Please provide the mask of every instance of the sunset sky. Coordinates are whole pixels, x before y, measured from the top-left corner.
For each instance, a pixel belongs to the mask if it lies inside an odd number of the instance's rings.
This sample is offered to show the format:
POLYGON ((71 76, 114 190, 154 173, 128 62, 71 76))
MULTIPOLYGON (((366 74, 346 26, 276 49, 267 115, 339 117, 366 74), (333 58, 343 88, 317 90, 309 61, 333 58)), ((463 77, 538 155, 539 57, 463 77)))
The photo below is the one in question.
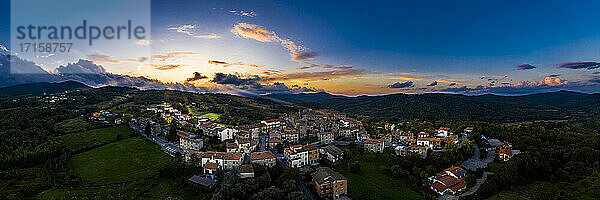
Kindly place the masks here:
MULTIPOLYGON (((80 59, 88 59, 103 66, 111 73, 150 77, 166 82, 177 82, 206 87, 253 91, 256 87, 277 89, 283 87, 294 92, 313 92, 322 91, 353 96, 367 94, 446 92, 474 94, 488 93, 505 94, 522 94, 565 89, 597 93, 600 89, 600 17, 597 13, 600 3, 596 1, 518 1, 292 1, 163 1, 153 0, 150 7, 151 37, 147 40, 129 41, 125 48, 103 50, 88 48, 77 49, 79 53, 26 57, 51 72, 58 66, 76 62, 80 59), (145 55, 136 55, 144 48, 150 49, 149 60, 140 59, 145 55)), ((10 6, 1 6, 0 44, 14 50, 10 43, 10 6)), ((119 12, 142 12, 128 6, 119 12)), ((2 0, 3 5, 9 5, 9 1, 2 0)))

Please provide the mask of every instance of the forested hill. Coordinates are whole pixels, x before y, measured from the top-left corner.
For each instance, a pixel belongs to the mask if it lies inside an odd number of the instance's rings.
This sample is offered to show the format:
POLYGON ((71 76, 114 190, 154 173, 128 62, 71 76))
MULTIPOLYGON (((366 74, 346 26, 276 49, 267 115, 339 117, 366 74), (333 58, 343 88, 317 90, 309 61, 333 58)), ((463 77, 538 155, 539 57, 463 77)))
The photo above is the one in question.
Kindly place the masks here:
POLYGON ((513 122, 539 120, 555 120, 566 119, 579 116, 596 114, 600 113, 600 94, 588 94, 565 91, 554 92, 520 96, 505 96, 491 95, 469 96, 453 94, 394 94, 379 96, 369 96, 349 97, 332 95, 325 93, 299 94, 279 94, 269 95, 270 98, 278 99, 283 101, 316 107, 324 107, 360 116, 382 118, 390 120, 400 120, 417 118, 435 120, 466 120, 500 122, 513 122))

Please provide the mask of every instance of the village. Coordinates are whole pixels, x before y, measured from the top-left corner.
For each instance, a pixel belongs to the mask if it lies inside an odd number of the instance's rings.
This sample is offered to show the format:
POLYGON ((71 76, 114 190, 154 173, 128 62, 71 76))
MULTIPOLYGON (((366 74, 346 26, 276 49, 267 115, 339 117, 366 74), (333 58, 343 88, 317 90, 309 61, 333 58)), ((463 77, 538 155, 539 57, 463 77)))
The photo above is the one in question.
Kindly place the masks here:
MULTIPOLYGON (((468 127, 460 134, 453 133, 449 128, 441 127, 432 133, 420 132, 416 133, 399 131, 394 124, 386 123, 384 128, 389 134, 372 136, 367 131, 361 122, 346 116, 345 114, 328 110, 317 110, 307 109, 285 114, 276 119, 263 120, 257 123, 238 126, 230 126, 217 123, 212 118, 186 115, 166 103, 161 105, 147 108, 143 110, 160 117, 164 124, 142 117, 132 118, 129 125, 133 129, 160 146, 165 153, 173 156, 182 155, 187 162, 192 162, 202 168, 203 173, 189 177, 188 181, 209 189, 214 188, 219 184, 216 174, 221 171, 236 173, 241 179, 254 178, 253 163, 268 168, 279 165, 285 168, 298 168, 301 172, 309 174, 312 179, 309 184, 320 198, 335 199, 348 199, 348 179, 330 167, 321 165, 322 162, 337 163, 346 158, 341 147, 352 143, 359 145, 366 151, 376 154, 383 154, 385 149, 389 149, 397 156, 417 156, 425 159, 431 152, 442 151, 449 144, 459 147, 468 141, 467 136, 474 131, 472 127, 468 127), (170 141, 166 139, 174 122, 193 128, 197 133, 177 129, 176 139, 170 141), (217 138, 218 142, 209 145, 207 138, 217 138)), ((421 190, 425 193, 440 199, 457 199, 462 193, 472 193, 474 188, 468 189, 466 181, 468 171, 483 168, 495 160, 505 162, 521 151, 513 150, 510 142, 502 142, 496 139, 481 137, 488 145, 488 157, 480 162, 478 149, 472 159, 467 160, 460 166, 451 166, 424 180, 421 190)), ((103 120, 105 116, 113 116, 113 113, 102 111, 94 114, 90 119, 103 120)), ((304 192, 307 199, 313 199, 310 192, 304 192)), ((308 188, 306 183, 300 183, 299 187, 308 188)), ((121 123, 120 117, 115 122, 121 123)))

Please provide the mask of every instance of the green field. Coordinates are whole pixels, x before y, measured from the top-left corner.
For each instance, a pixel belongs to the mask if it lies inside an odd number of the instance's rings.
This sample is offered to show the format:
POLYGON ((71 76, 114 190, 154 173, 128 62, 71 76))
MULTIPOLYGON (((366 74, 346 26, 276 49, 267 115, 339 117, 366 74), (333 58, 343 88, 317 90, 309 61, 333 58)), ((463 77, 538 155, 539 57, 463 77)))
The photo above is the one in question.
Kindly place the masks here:
POLYGON ((36 197, 39 199, 134 199, 139 196, 148 189, 152 186, 152 180, 143 180, 125 184, 118 184, 107 186, 92 188, 69 189, 59 188, 55 188, 47 190, 41 193, 36 197))
POLYGON ((212 113, 209 113, 205 114, 199 117, 209 118, 212 121, 214 121, 218 119, 221 115, 222 114, 212 113))
POLYGON ((134 137, 106 145, 74 156, 73 159, 73 168, 81 177, 83 184, 89 185, 92 184, 103 184, 121 182, 135 180, 149 177, 155 175, 158 169, 169 161, 170 157, 161 151, 159 146, 144 138, 140 137, 134 137))
POLYGON ((361 154, 354 154, 346 149, 344 149, 345 153, 350 153, 353 160, 359 160, 362 166, 358 173, 352 173, 347 170, 347 165, 341 164, 336 167, 336 170, 349 179, 348 187, 349 195, 350 197, 362 199, 424 199, 424 197, 419 193, 413 190, 410 185, 406 184, 402 179, 393 179, 384 173, 383 168, 384 170, 386 164, 384 160, 378 156, 376 160, 372 161, 363 161, 361 154))
POLYGON ((518 193, 511 191, 507 190, 505 190, 487 199, 490 200, 523 200, 525 199, 518 194, 518 193))
POLYGON ((108 128, 96 129, 84 132, 68 134, 63 136, 63 139, 67 148, 73 151, 76 151, 87 148, 102 145, 116 141, 119 134, 123 138, 127 138, 133 132, 130 128, 126 126, 120 126, 115 128, 108 128))
POLYGON ((91 121, 83 117, 76 117, 78 118, 69 119, 55 124, 55 129, 58 130, 63 133, 72 133, 85 131, 87 129, 91 129, 95 127, 97 127, 101 126, 97 123, 91 122, 91 121))

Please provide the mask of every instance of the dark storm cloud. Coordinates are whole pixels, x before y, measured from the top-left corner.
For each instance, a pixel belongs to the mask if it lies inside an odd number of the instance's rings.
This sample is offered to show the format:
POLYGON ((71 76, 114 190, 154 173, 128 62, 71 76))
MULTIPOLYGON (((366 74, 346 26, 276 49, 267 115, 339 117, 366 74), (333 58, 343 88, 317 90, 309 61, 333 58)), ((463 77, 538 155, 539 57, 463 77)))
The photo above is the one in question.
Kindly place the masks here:
POLYGON ((388 85, 388 88, 402 88, 413 87, 414 85, 412 81, 407 81, 402 83, 398 82, 394 83, 395 84, 388 85))
POLYGON ((205 76, 198 72, 194 72, 193 75, 193 77, 187 78, 185 82, 191 82, 207 78, 207 76, 205 76))
POLYGON ((596 62, 565 62, 567 63, 563 63, 559 64, 559 68, 580 69, 595 69, 600 67, 600 63, 596 62))
POLYGON ((526 70, 535 69, 536 67, 532 65, 528 64, 521 64, 523 65, 518 65, 517 68, 517 70, 526 70))

